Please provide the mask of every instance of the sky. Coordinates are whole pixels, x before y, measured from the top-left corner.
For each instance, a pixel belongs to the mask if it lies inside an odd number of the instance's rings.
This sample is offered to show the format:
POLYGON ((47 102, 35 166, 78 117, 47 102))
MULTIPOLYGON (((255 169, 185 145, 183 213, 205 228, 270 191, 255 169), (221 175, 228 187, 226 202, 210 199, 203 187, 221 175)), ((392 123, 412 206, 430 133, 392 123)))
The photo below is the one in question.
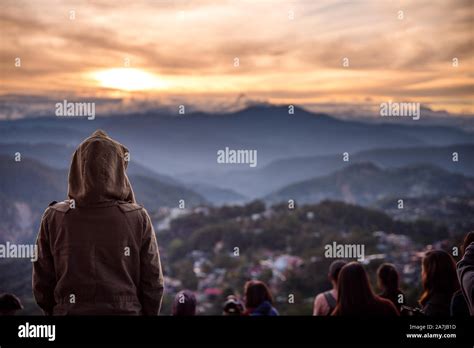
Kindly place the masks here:
POLYGON ((28 104, 40 98, 135 100, 165 104, 185 100, 190 103, 219 106, 245 99, 281 104, 314 105, 349 105, 362 108, 388 101, 419 102, 430 109, 468 115, 474 114, 474 44, 474 0, 425 0, 279 1, 275 0, 233 1, 214 0, 210 1, 116 1, 2 0, 0 16, 0 100, 7 110, 7 100, 25 100, 28 104))

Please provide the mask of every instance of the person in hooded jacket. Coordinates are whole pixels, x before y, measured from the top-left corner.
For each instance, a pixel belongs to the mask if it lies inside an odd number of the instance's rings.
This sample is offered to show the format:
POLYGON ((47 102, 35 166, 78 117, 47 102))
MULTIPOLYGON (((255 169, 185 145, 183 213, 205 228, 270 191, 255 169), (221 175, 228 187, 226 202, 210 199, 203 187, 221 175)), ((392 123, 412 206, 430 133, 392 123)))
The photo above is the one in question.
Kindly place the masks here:
POLYGON ((158 247, 152 223, 146 210, 136 202, 126 171, 129 157, 128 149, 118 142, 110 138, 105 132, 98 130, 80 144, 74 154, 69 173, 68 200, 58 203, 52 202, 43 215, 36 243, 38 247, 38 259, 33 265, 32 285, 35 299, 46 315, 159 315, 163 292, 163 277, 158 247))
POLYGON ((251 280, 246 283, 244 287, 245 301, 245 305, 246 309, 243 315, 258 316, 278 316, 279 314, 277 310, 273 306, 273 298, 269 289, 267 285, 260 281, 255 280, 251 280))

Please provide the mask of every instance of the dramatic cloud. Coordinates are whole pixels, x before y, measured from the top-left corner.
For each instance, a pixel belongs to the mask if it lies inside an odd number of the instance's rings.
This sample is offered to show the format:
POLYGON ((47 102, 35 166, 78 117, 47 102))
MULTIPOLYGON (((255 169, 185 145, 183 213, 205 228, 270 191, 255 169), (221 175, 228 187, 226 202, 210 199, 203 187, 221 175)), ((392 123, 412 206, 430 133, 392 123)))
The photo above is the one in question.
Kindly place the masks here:
POLYGON ((233 100, 243 92, 252 99, 263 99, 272 102, 292 102, 305 104, 326 103, 362 103, 370 96, 372 103, 392 99, 421 102, 435 110, 443 109, 458 113, 472 113, 474 48, 473 41, 474 6, 472 1, 427 0, 411 1, 271 1, 62 1, 6 0, 1 3, 0 20, 1 49, 0 54, 0 95, 42 95, 49 98, 60 95, 95 98, 110 97, 126 98, 155 96, 163 99, 215 97, 233 100), (113 81, 131 77, 129 73, 119 74, 127 66, 146 72, 129 80, 152 75, 156 83, 140 84, 149 88, 123 88, 123 80, 114 87, 113 81), (118 71, 111 84, 99 79, 118 71), (21 67, 15 67, 15 58, 21 58, 21 67), (453 59, 457 59, 459 66, 453 66, 453 59), (346 57, 349 66, 342 66, 346 57))

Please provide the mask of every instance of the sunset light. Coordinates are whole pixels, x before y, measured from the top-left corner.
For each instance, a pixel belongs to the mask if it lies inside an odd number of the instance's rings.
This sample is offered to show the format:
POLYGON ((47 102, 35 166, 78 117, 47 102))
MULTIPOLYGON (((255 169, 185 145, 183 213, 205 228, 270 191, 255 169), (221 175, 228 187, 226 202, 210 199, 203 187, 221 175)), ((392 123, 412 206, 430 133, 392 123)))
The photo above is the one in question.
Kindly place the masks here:
POLYGON ((278 103, 296 103, 308 107, 337 104, 330 112, 355 105, 370 108, 388 100, 416 101, 436 111, 471 115, 473 111, 472 96, 473 77, 470 70, 474 63, 472 43, 472 4, 460 1, 453 9, 452 1, 438 0, 435 7, 427 0, 413 2, 387 1, 322 1, 255 1, 249 14, 249 1, 224 2, 215 0, 198 2, 138 1, 132 6, 103 6, 98 0, 76 8, 66 3, 50 0, 40 1, 2 1, 0 24, 2 31, 2 57, 1 74, 0 95, 25 94, 45 97, 55 95, 115 98, 119 95, 157 99, 162 103, 173 103, 176 96, 199 108, 225 103, 230 104, 244 93, 249 99, 278 103))
POLYGON ((143 70, 131 68, 114 68, 110 69, 104 70, 93 73, 93 77, 99 84, 102 87, 127 91, 137 91, 161 89, 166 88, 167 84, 162 80, 156 76, 143 70))

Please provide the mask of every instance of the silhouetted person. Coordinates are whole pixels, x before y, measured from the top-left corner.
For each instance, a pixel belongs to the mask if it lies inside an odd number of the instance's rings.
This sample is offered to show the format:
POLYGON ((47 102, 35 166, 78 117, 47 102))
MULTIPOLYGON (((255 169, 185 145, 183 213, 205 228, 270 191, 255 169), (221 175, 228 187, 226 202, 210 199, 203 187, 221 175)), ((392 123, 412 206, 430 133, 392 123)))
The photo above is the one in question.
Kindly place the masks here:
POLYGON ((39 258, 33 265, 33 290, 36 301, 47 315, 158 315, 161 305, 163 289, 163 279, 157 242, 152 223, 145 209, 136 203, 126 172, 129 157, 128 149, 99 130, 83 141, 74 153, 69 173, 68 200, 58 203, 54 202, 45 210, 37 240, 39 258))
POLYGON ((362 265, 356 262, 351 262, 344 266, 339 273, 338 284, 338 295, 337 304, 333 314, 337 316, 355 316, 359 317, 380 316, 398 316, 399 314, 396 308, 392 302, 375 295, 371 287, 365 270, 362 265))
POLYGON ((247 282, 244 287, 245 299, 245 303, 246 309, 243 315, 258 316, 275 316, 279 315, 277 310, 273 306, 273 298, 269 289, 265 283, 256 280, 252 280, 247 282))
POLYGON ((223 307, 223 315, 228 316, 238 316, 242 315, 244 311, 244 307, 240 300, 235 296, 233 295, 229 295, 226 300, 223 307))
POLYGON ((427 252, 422 261, 422 278, 423 292, 419 301, 422 307, 423 313, 428 316, 449 316, 451 300, 453 295, 459 288, 459 284, 456 273, 456 267, 455 262, 451 255, 444 251, 440 250, 434 250, 427 252))
MULTIPOLYGON (((450 312, 452 316, 470 316, 470 312, 468 303, 465 297, 461 288, 454 293, 451 301, 450 312)), ((469 232, 465 237, 463 243, 461 247, 461 256, 464 255, 469 245, 474 242, 474 232, 469 232)))
POLYGON ((340 270, 348 263, 340 259, 332 262, 329 269, 328 277, 332 285, 332 289, 317 295, 314 301, 313 310, 313 315, 318 316, 326 316, 331 315, 336 306, 337 302, 337 282, 340 270))
POLYGON ((378 268, 377 273, 377 281, 379 288, 383 291, 378 295, 381 297, 390 300, 396 307, 400 311, 401 307, 405 302, 405 297, 404 293, 400 290, 399 285, 399 274, 397 270, 394 265, 388 263, 384 263, 378 268))
POLYGON ((11 316, 16 314, 16 312, 23 309, 23 306, 19 298, 13 294, 8 293, 4 293, 0 295, 0 315, 5 316, 11 316))
POLYGON ((184 290, 177 293, 173 302, 172 313, 173 316, 196 316, 196 309, 197 303, 195 295, 191 291, 187 290, 184 290))
POLYGON ((474 242, 471 242, 467 247, 464 254, 463 258, 458 262, 457 267, 457 273, 460 281, 461 287, 463 293, 469 309, 470 315, 473 316, 474 314, 474 242))

